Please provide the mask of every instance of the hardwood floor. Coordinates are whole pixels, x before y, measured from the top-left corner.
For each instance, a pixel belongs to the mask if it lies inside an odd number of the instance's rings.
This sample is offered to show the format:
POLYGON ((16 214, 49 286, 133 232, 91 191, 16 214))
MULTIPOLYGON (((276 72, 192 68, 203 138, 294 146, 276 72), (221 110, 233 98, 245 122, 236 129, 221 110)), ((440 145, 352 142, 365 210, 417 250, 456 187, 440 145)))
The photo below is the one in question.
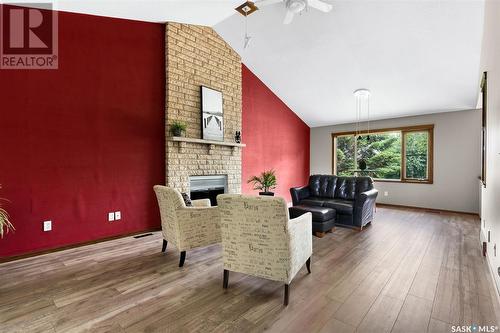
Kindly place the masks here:
POLYGON ((0 332, 227 332, 404 332, 451 332, 451 325, 499 325, 499 306, 489 272, 478 241, 479 221, 473 216, 448 213, 440 214, 408 209, 378 208, 374 224, 361 232, 340 228, 320 239, 313 237, 312 275, 308 275, 305 266, 290 285, 290 306, 283 307, 283 284, 234 273, 230 274, 229 289, 222 289, 223 272, 219 245, 187 252, 184 268, 178 268, 179 253, 169 245, 166 253, 161 253, 162 239, 160 233, 137 239, 130 237, 7 263, 0 265, 0 332))

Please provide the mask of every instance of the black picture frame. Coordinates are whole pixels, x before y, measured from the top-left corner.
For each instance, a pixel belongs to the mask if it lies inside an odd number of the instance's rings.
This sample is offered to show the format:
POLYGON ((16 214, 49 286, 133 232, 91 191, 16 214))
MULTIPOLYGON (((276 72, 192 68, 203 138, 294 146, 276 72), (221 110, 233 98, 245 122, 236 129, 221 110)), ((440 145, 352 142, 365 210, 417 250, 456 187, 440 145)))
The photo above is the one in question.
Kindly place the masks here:
POLYGON ((224 141, 224 121, 223 98, 223 92, 209 87, 203 86, 200 86, 201 106, 200 121, 201 119, 201 131, 202 139, 212 141, 224 141))

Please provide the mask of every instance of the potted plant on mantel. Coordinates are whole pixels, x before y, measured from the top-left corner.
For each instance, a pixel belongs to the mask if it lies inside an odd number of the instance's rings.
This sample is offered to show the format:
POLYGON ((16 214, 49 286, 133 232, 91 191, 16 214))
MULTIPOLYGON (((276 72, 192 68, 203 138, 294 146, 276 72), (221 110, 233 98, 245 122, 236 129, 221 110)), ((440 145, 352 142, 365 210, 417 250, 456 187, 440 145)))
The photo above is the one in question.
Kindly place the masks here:
POLYGON ((261 190, 258 195, 274 196, 274 192, 269 191, 276 188, 277 184, 277 178, 276 180, 275 170, 271 169, 272 170, 265 171, 260 174, 260 176, 254 176, 249 179, 246 183, 252 183, 254 187, 254 190, 261 190))
POLYGON ((177 137, 182 136, 182 135, 185 131, 187 127, 188 126, 184 123, 179 121, 174 121, 170 126, 170 130, 172 135, 177 137))
MULTIPOLYGON (((9 215, 6 210, 4 210, 1 206, 1 200, 6 200, 0 198, 0 237, 3 238, 4 234, 4 232, 7 233, 10 231, 14 231, 15 229, 9 219, 9 215)), ((1 190, 1 185, 0 188, 1 190)))

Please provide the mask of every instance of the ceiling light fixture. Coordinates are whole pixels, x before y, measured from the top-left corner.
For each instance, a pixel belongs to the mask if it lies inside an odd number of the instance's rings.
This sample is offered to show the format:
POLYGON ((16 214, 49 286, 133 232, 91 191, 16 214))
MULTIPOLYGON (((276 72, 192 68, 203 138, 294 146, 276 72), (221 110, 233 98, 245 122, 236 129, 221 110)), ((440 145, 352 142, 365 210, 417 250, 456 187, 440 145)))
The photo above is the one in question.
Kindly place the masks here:
POLYGON ((303 11, 307 6, 307 1, 303 0, 288 0, 287 2, 287 6, 288 10, 289 10, 295 14, 297 14, 303 11))
POLYGON ((259 8, 251 1, 247 1, 234 9, 237 11, 242 15, 246 17, 247 16, 255 12, 259 8))
POLYGON ((243 48, 246 49, 248 48, 250 43, 253 37, 248 35, 248 16, 258 10, 258 8, 254 3, 250 1, 246 1, 241 5, 234 9, 245 17, 245 32, 243 48))

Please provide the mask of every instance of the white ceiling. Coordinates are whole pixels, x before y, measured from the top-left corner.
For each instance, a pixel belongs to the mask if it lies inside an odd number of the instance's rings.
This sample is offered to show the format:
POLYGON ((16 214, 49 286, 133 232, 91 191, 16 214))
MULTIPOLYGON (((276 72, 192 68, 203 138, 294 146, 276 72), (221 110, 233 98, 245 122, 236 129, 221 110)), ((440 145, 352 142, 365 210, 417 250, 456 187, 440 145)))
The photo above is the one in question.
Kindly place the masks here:
POLYGON ((333 11, 327 14, 312 10, 298 17, 289 25, 281 24, 285 10, 281 3, 263 8, 248 18, 249 34, 254 37, 249 48, 243 51, 244 19, 241 15, 234 15, 214 26, 217 31, 243 58, 244 63, 311 127, 356 121, 353 91, 359 88, 368 88, 372 92, 370 112, 372 119, 379 119, 430 113, 471 109, 476 106, 479 81, 479 66, 482 35, 483 1, 330 1, 334 6, 333 11))
MULTIPOLYGON (((321 126, 355 121, 355 100, 352 93, 359 88, 371 89, 371 117, 377 119, 476 108, 479 79, 479 70, 484 0, 392 0, 326 0, 335 6, 332 12, 325 14, 312 9, 295 18, 291 25, 283 25, 284 5, 280 3, 262 8, 248 18, 249 32, 253 39, 249 48, 243 51, 244 18, 233 10, 244 0, 57 0, 54 9, 66 11, 155 22, 174 21, 212 26, 243 57, 243 62, 297 114, 310 126, 321 126)), ((33 0, 22 0, 33 4, 33 0)))
POLYGON ((62 11, 128 19, 152 22, 165 22, 170 21, 210 26, 214 25, 235 13, 234 8, 241 4, 245 0, 52 0, 0 0, 0 3, 29 3, 30 7, 34 3, 44 3, 51 2, 54 9, 62 11))

